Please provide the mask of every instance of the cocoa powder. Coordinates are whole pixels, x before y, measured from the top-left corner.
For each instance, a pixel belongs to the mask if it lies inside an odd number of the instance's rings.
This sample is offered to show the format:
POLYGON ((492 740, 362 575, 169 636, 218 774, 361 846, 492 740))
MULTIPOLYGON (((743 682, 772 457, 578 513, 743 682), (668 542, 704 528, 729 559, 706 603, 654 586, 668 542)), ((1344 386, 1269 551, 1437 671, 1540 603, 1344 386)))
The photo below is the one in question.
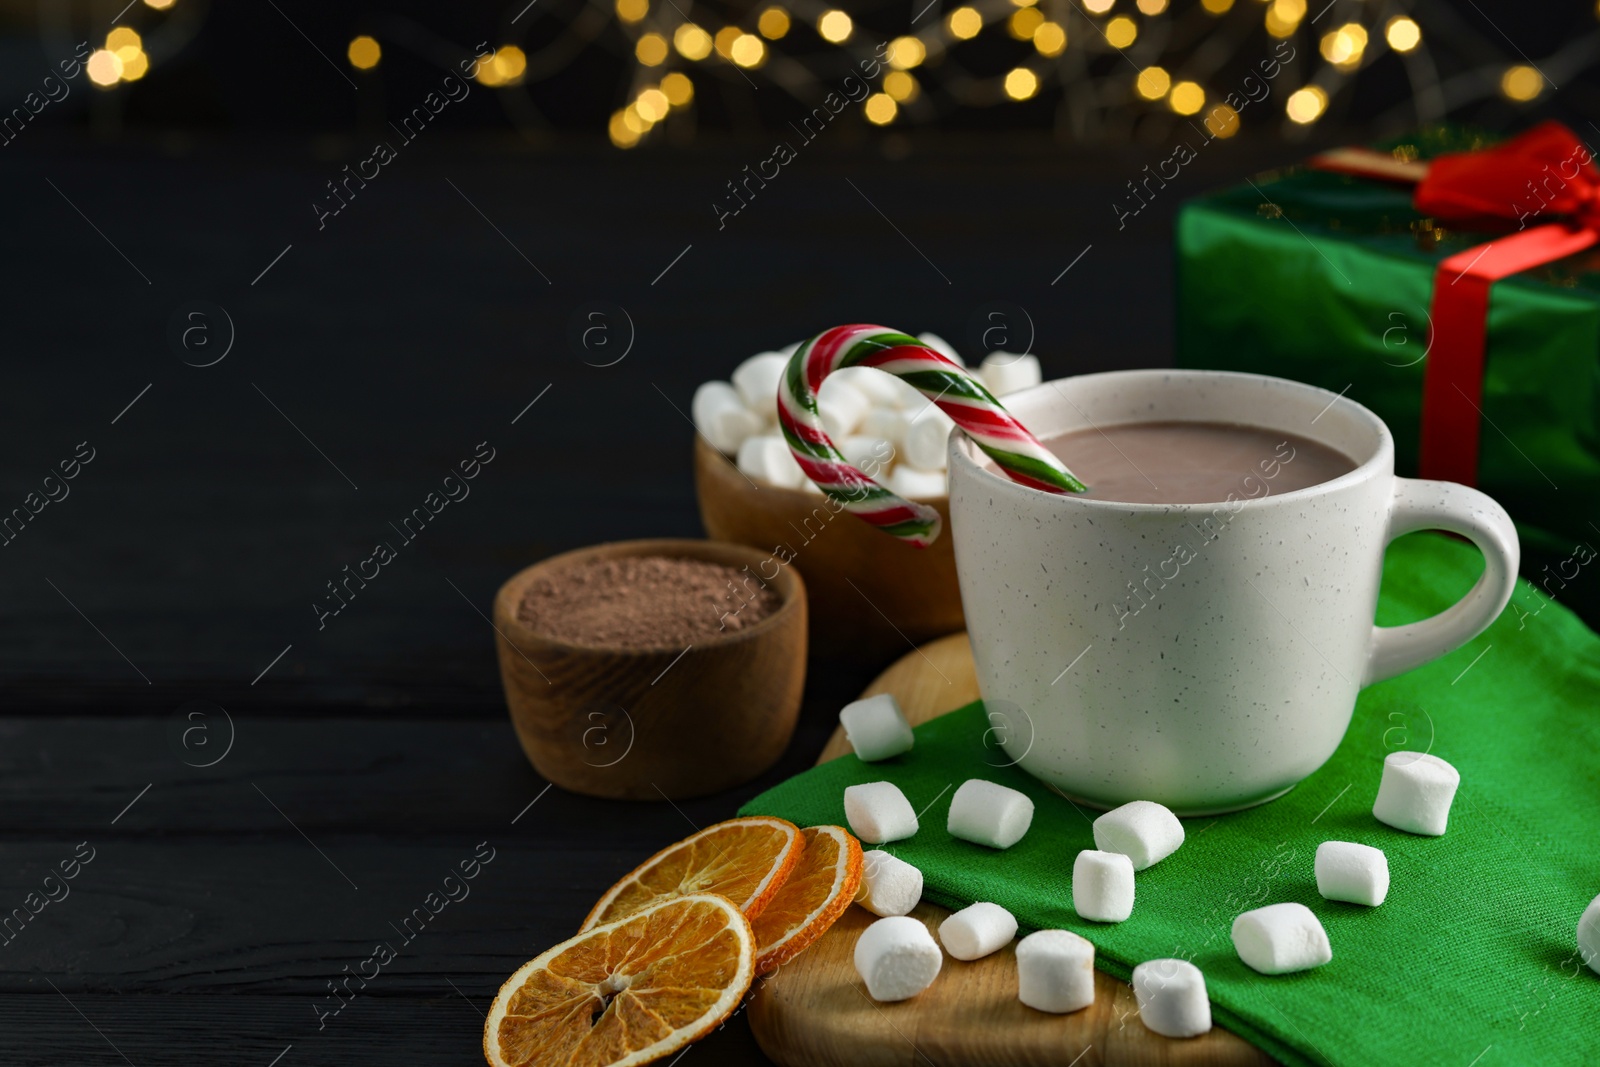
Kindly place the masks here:
POLYGON ((746 629, 771 616, 781 605, 779 594, 748 571, 705 561, 678 557, 642 556, 576 561, 557 568, 530 585, 519 608, 519 618, 540 635, 577 645, 633 651, 683 648, 694 642, 746 629))

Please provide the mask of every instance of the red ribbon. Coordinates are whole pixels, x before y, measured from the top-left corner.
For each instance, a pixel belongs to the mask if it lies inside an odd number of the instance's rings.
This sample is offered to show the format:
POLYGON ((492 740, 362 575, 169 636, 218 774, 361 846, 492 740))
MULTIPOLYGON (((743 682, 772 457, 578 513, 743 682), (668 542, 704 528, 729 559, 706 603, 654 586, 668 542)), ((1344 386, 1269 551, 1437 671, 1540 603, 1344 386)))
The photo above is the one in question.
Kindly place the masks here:
MULTIPOLYGON (((1436 269, 1431 309, 1431 334, 1423 382, 1419 476, 1471 484, 1476 482, 1490 289, 1499 279, 1573 255, 1600 242, 1600 173, 1588 148, 1566 126, 1551 120, 1488 150, 1442 155, 1429 162, 1414 191, 1413 203, 1418 212, 1461 227, 1499 230, 1516 223, 1519 230, 1448 257, 1436 269)), ((1312 161, 1313 166, 1383 178, 1407 178, 1393 164, 1363 163, 1364 152, 1343 150, 1312 161)))

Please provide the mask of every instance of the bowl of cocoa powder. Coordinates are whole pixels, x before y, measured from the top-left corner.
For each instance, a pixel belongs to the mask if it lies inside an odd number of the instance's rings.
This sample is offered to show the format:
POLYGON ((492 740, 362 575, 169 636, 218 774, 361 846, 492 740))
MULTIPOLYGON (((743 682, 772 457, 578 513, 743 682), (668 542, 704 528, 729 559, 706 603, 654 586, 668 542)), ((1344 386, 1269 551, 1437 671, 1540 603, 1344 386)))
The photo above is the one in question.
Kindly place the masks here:
POLYGON ((541 776, 571 791, 604 797, 639 799, 682 798, 714 792, 751 780, 777 761, 793 733, 804 683, 807 615, 805 585, 792 568, 768 569, 766 552, 717 541, 658 539, 601 544, 551 557, 521 571, 499 589, 494 610, 500 668, 512 721, 525 753, 541 776))

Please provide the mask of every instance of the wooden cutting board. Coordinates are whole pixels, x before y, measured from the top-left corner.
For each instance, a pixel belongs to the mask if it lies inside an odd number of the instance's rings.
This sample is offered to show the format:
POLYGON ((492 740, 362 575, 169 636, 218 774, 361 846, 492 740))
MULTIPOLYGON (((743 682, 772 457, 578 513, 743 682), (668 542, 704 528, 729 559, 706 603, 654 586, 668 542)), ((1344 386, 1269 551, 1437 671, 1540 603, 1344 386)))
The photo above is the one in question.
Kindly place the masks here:
MULTIPOLYGON (((749 1022, 764 1053, 784 1067, 915 1067, 1008 1067, 1112 1065, 1134 1067, 1206 1065, 1210 1067, 1272 1067, 1275 1061, 1231 1033, 1217 1029, 1198 1039, 1176 1040, 1154 1035, 1139 1022, 1134 994, 1128 985, 1097 971, 1095 1004, 1075 1014, 1051 1015, 1026 1008, 1017 999, 1014 945, 973 963, 948 959, 933 986, 911 1000, 883 1005, 870 1000, 852 962, 855 940, 876 917, 854 905, 822 938, 768 979, 760 980, 748 1006, 749 1022)), ((901 658, 874 681, 862 695, 893 692, 913 726, 965 705, 979 697, 970 645, 964 633, 936 640, 901 658)), ((912 913, 934 932, 950 911, 925 902, 912 913)), ((819 764, 851 751, 841 727, 821 754, 819 764)))

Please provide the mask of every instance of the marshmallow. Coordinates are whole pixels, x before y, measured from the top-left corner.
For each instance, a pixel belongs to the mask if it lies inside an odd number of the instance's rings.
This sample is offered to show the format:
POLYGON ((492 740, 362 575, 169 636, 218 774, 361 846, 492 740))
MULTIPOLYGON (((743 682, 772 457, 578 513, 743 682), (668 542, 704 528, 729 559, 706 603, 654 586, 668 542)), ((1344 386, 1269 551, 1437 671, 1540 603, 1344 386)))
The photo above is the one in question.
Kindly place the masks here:
POLYGON ((863 841, 874 844, 889 842, 913 836, 919 830, 917 817, 909 802, 900 789, 891 782, 881 781, 845 787, 843 800, 846 818, 853 833, 863 841))
POLYGON ((1081 918, 1101 922, 1121 922, 1131 915, 1135 898, 1134 864, 1126 854, 1108 851, 1082 850, 1073 864, 1072 887, 1074 909, 1081 918))
POLYGON ((782 437, 763 435, 749 437, 740 444, 737 451, 736 465, 746 476, 783 488, 799 488, 808 480, 782 437))
POLYGON ((957 960, 972 961, 990 954, 1011 941, 1018 929, 1017 921, 1004 907, 988 902, 977 902, 949 916, 939 925, 939 939, 948 953, 957 960))
POLYGON ((1600 896, 1597 896, 1587 907, 1580 919, 1577 928, 1577 940, 1580 957, 1586 965, 1596 972, 1600 974, 1600 896))
POLYGON ((1095 984, 1093 968, 1094 946, 1087 939, 1065 930, 1040 930, 1022 939, 1016 949, 1019 1001, 1033 1009, 1052 1013, 1068 1013, 1092 1005, 1095 998, 1095 984))
POLYGON ((902 444, 902 459, 911 466, 925 470, 946 470, 948 463, 947 442, 955 422, 935 405, 930 404, 912 415, 904 432, 902 444))
POLYGON ((870 762, 886 759, 911 750, 914 744, 914 735, 894 696, 888 692, 847 704, 840 712, 840 721, 858 758, 870 762))
POLYGON ((906 916, 892 916, 878 919, 859 936, 854 949, 854 964, 873 999, 880 1001, 901 1001, 916 995, 931 985, 942 965, 942 952, 922 922, 906 916))
POLYGON ((747 408, 767 420, 776 417, 777 392, 788 361, 787 357, 778 352, 766 352, 751 357, 742 362, 731 375, 732 384, 747 408))
POLYGON ((1029 829, 1034 812, 1034 802, 1022 792, 981 779, 968 779, 956 790, 950 805, 946 828, 953 837, 998 849, 1007 849, 1021 839, 1029 829))
POLYGON ((1332 958, 1331 946, 1324 929, 1311 909, 1297 902, 1283 902, 1248 911, 1238 916, 1232 924, 1232 941, 1241 960, 1260 974, 1275 975, 1310 969, 1328 963, 1332 958))
POLYGON ((893 375, 875 368, 854 366, 841 368, 834 371, 830 377, 841 378, 865 394, 875 406, 893 405, 897 402, 898 392, 893 385, 897 380, 893 375))
POLYGON ((1132 982, 1139 1008, 1141 1020, 1148 1029, 1163 1036, 1179 1038, 1199 1036, 1211 1030, 1211 1015, 1204 977, 1199 969, 1187 961, 1169 958, 1153 960, 1137 965, 1132 971, 1132 982))
POLYGON ((931 332, 926 332, 918 335, 918 340, 924 345, 947 357, 959 366, 965 366, 961 357, 951 345, 938 335, 931 332))
POLYGON ((1445 760, 1427 753, 1393 752, 1385 758, 1379 790, 1373 808, 1373 816, 1392 827, 1420 835, 1438 836, 1446 833, 1449 811, 1460 781, 1459 772, 1445 760))
POLYGON ((896 407, 882 406, 871 408, 863 419, 859 430, 861 434, 877 437, 888 441, 898 450, 907 426, 907 416, 896 407))
POLYGON ((726 382, 710 381, 698 386, 691 403, 692 420, 696 428, 714 448, 728 455, 735 454, 746 438, 761 431, 764 425, 761 417, 747 408, 734 388, 726 382))
POLYGON ((1130 858, 1135 870, 1144 870, 1170 855, 1184 842, 1185 834, 1181 824, 1169 809, 1158 803, 1147 801, 1132 801, 1100 816, 1093 822, 1093 834, 1096 845, 1101 851, 1122 853, 1130 858))
POLYGON ((1016 354, 998 351, 988 354, 979 368, 980 376, 990 392, 998 397, 1040 384, 1042 380, 1041 368, 1037 357, 1030 354, 1016 354))
POLYGON ((909 415, 919 411, 931 403, 918 389, 902 379, 893 376, 892 380, 895 396, 895 404, 909 415))
POLYGON ((918 868, 883 850, 870 850, 864 853, 862 879, 854 901, 878 916, 893 916, 906 915, 920 902, 924 878, 918 868))
POLYGON ((881 474, 885 472, 895 453, 895 447, 886 439, 865 434, 851 434, 836 442, 837 447, 848 463, 865 472, 877 471, 881 474))
POLYGON ((1375 906, 1382 904, 1389 888, 1390 878, 1386 856, 1381 849, 1357 843, 1333 841, 1325 841, 1318 846, 1315 856, 1314 870, 1319 892, 1326 899, 1375 906))
POLYGON ((929 500, 949 495, 946 473, 942 470, 932 471, 920 470, 903 464, 895 467, 883 484, 893 492, 906 499, 929 500))
POLYGON ((855 431, 873 404, 867 395, 850 382, 839 378, 836 373, 825 378, 817 392, 818 412, 828 436, 836 442, 855 431))

